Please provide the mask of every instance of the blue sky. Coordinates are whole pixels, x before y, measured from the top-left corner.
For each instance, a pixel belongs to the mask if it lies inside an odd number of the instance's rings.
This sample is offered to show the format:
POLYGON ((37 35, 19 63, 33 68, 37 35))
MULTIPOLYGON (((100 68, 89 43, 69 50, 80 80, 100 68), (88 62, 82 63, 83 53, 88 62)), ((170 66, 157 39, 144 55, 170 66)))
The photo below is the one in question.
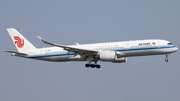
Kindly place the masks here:
POLYGON ((33 0, 29 1, 15 0, 5 0, 0 2, 0 32, 2 36, 0 42, 1 47, 0 70, 0 100, 3 101, 33 101, 43 101, 55 101, 59 100, 68 101, 126 101, 180 101, 180 83, 179 79, 180 75, 179 60, 179 52, 170 55, 168 63, 165 63, 165 55, 152 56, 136 57, 128 58, 127 63, 117 64, 102 62, 98 62, 103 67, 100 69, 85 68, 85 62, 49 62, 13 57, 9 54, 2 51, 5 50, 10 50, 17 51, 6 30, 6 28, 15 28, 29 40, 32 44, 38 48, 50 46, 42 43, 37 37, 38 35, 52 42, 67 45, 72 45, 77 42, 80 44, 102 42, 122 41, 146 39, 164 39, 170 41, 179 48, 180 46, 179 42, 180 32, 180 5, 180 1, 176 0, 152 0, 148 1, 142 0, 92 0, 88 1, 80 0, 63 0, 53 0, 49 1, 45 0, 33 0))

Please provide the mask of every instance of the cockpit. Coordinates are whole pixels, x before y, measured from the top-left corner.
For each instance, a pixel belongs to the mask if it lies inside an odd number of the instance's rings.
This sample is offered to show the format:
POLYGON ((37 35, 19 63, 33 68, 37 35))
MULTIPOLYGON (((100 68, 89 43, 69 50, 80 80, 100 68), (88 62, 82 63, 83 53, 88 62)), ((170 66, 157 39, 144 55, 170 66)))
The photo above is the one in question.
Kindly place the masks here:
POLYGON ((173 45, 173 43, 167 43, 167 45, 173 45))

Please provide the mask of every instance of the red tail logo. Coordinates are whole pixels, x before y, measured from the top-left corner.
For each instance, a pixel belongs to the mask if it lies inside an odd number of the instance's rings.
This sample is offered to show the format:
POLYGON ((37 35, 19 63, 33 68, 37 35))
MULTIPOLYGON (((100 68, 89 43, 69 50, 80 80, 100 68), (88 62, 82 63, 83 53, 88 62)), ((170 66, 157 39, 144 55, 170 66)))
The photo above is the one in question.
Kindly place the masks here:
POLYGON ((21 37, 15 36, 14 37, 15 41, 16 39, 15 43, 15 45, 16 43, 18 48, 22 48, 24 45, 24 39, 19 38, 21 37))

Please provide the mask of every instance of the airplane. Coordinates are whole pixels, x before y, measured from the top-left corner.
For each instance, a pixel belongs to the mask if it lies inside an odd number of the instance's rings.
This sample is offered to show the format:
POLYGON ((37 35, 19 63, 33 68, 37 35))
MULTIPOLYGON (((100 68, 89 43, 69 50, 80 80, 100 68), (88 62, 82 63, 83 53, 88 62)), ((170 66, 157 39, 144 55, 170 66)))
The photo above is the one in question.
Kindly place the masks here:
POLYGON ((78 61, 90 61, 84 65, 86 66, 84 67, 98 68, 98 70, 101 66, 96 63, 99 61, 115 63, 123 63, 127 61, 127 57, 141 56, 154 55, 161 55, 165 54, 166 56, 165 62, 168 62, 168 56, 172 53, 178 51, 178 48, 168 41, 159 39, 138 40, 131 41, 111 42, 105 43, 85 44, 80 44, 76 43, 76 45, 66 45, 56 44, 49 42, 45 40, 39 36, 37 36, 42 42, 49 45, 54 46, 55 47, 37 48, 34 46, 23 36, 15 29, 13 28, 7 28, 7 30, 15 45, 18 51, 18 52, 6 50, 5 52, 11 53, 12 56, 24 57, 25 58, 40 60, 56 62, 78 61))

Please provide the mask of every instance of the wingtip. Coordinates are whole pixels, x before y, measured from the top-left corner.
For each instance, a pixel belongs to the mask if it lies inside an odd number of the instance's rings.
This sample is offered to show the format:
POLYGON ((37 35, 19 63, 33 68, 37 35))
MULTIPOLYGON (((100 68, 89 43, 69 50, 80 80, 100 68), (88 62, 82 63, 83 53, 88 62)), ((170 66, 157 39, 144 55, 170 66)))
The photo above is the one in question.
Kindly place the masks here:
POLYGON ((9 52, 9 50, 2 50, 5 52, 9 52))
POLYGON ((37 37, 42 41, 44 41, 44 39, 42 37, 38 36, 37 37))

